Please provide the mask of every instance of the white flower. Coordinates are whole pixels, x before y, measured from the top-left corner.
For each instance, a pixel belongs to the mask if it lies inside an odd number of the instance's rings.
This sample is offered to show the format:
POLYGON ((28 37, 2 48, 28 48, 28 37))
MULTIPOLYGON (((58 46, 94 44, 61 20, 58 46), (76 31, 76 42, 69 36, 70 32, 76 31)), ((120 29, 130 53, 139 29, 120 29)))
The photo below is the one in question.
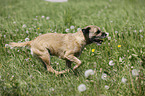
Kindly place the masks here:
POLYGON ((75 27, 74 26, 70 26, 70 29, 74 29, 75 27))
POLYGON ((121 82, 126 83, 127 79, 123 77, 122 76, 121 82))
POLYGON ((79 92, 82 92, 86 90, 86 85, 82 84, 81 83, 78 87, 79 92))
POLYGON ((47 20, 51 18, 50 17, 46 17, 47 20))
POLYGON ((139 30, 139 32, 142 32, 144 30, 139 30))
POLYGON ((4 35, 4 38, 6 38, 6 35, 4 35))
POLYGON ((13 23, 16 24, 15 20, 13 23))
POLYGON ((80 31, 81 29, 82 28, 77 28, 77 31, 80 31))
POLYGON ((108 40, 111 40, 111 37, 108 37, 108 40))
POLYGON ((101 77, 104 81, 105 80, 107 79, 107 74, 103 73, 101 77))
POLYGON ((133 77, 134 76, 138 76, 139 74, 138 70, 137 69, 133 69, 132 72, 133 77))
POLYGON ((109 86, 105 85, 105 89, 109 89, 109 86))
POLYGON ((29 32, 27 29, 26 33, 28 34, 29 32))
POLYGON ((25 23, 22 27, 22 28, 26 28, 27 27, 25 23))
POLYGON ((55 2, 67 2, 69 0, 46 0, 44 1, 55 2))
POLYGON ((25 41, 29 41, 29 38, 25 38, 25 41))
POLYGON ((49 91, 54 91, 54 88, 50 88, 49 91))
POLYGON ((119 62, 122 62, 123 59, 120 57, 119 58, 119 62))
POLYGON ((44 18, 46 16, 41 16, 41 18, 44 18))
POLYGON ((114 63, 112 59, 110 62, 109 60, 109 65, 112 66, 116 64, 114 63))
POLYGON ((90 75, 94 75, 94 71, 91 69, 87 70, 85 72, 85 76, 87 79, 90 75))
POLYGON ((8 48, 10 46, 7 44, 5 44, 5 48, 8 48))
POLYGON ((138 31, 134 30, 135 33, 138 31))
POLYGON ((143 35, 140 35, 141 38, 143 38, 143 35))
POLYGON ((115 33, 118 33, 118 31, 115 31, 115 33))
POLYGON ((65 32, 69 32, 69 29, 66 29, 65 32))

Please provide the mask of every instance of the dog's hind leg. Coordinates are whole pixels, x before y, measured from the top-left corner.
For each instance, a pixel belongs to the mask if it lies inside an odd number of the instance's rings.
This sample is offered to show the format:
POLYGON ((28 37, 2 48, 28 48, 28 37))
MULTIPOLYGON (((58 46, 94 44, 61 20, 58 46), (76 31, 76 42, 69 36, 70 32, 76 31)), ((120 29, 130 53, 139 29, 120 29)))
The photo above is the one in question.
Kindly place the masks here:
POLYGON ((58 71, 54 70, 50 64, 50 55, 48 51, 46 50, 41 51, 43 50, 39 51, 41 50, 36 50, 35 48, 35 52, 33 49, 33 51, 37 56, 38 54, 38 57, 42 59, 42 60, 45 64, 48 71, 56 74, 56 75, 65 73, 69 71, 68 69, 67 69, 63 71, 58 71))

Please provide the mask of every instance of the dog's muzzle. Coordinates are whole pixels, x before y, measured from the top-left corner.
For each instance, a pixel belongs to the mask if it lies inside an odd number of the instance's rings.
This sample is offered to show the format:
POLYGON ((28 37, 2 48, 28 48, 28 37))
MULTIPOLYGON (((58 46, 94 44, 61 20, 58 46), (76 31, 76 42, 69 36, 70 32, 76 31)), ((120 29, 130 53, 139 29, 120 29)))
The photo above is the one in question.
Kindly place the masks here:
POLYGON ((101 45, 103 41, 102 39, 106 38, 108 36, 104 31, 100 37, 98 37, 94 38, 93 41, 95 43, 98 45, 101 45))

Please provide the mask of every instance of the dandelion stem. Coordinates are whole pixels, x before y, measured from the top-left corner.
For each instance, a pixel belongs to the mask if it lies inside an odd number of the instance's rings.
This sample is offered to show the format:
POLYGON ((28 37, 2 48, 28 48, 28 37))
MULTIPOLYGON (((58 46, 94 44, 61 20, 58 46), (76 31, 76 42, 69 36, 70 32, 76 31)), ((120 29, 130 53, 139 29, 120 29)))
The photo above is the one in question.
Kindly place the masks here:
POLYGON ((129 69, 129 73, 131 81, 132 89, 133 93, 136 94, 136 91, 135 90, 133 81, 131 73, 131 69, 129 69))

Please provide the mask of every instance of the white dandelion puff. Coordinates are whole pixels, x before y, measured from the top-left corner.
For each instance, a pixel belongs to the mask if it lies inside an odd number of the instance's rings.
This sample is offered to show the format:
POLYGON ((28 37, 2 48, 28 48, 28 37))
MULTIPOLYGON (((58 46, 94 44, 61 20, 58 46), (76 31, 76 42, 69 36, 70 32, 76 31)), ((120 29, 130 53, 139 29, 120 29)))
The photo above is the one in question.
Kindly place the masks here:
POLYGON ((9 44, 5 44, 5 48, 8 48, 9 46, 9 44))
POLYGON ((111 40, 111 37, 108 37, 108 40, 111 40))
POLYGON ((138 31, 134 30, 135 33, 138 31))
POLYGON ((109 89, 109 86, 107 85, 105 85, 105 89, 109 89))
POLYGON ((107 79, 107 74, 103 73, 101 77, 104 81, 105 80, 107 79))
POLYGON ((139 32, 142 32, 144 30, 139 30, 139 32))
POLYGON ((27 35, 29 32, 27 29, 26 31, 27 35))
POLYGON ((6 38, 6 35, 4 35, 4 38, 6 38))
POLYGON ((49 20, 50 18, 51 17, 46 17, 46 20, 49 20))
POLYGON ((49 91, 54 91, 54 88, 50 88, 49 91))
POLYGON ((70 26, 70 29, 74 29, 75 27, 74 26, 70 26))
POLYGON ((138 76, 139 75, 139 71, 137 69, 133 69, 132 72, 133 77, 134 76, 138 76))
POLYGON ((25 41, 29 41, 30 39, 29 38, 25 38, 25 41))
POLYGON ((65 31, 65 32, 69 32, 69 31, 68 27, 65 31))
POLYGON ((114 63, 112 59, 110 62, 109 60, 109 65, 112 66, 116 64, 114 63))
POLYGON ((91 69, 87 70, 85 72, 85 76, 87 79, 90 75, 94 75, 94 71, 91 69))
POLYGON ((81 29, 82 28, 77 28, 77 31, 80 31, 81 29))
POLYGON ((122 62, 123 60, 120 56, 119 58, 119 62, 122 62))
POLYGON ((115 33, 118 33, 118 31, 115 31, 115 33))
POLYGON ((27 27, 25 23, 22 27, 22 28, 26 28, 27 27))
POLYGON ((126 83, 127 79, 123 77, 122 77, 121 81, 122 83, 126 83))
POLYGON ((86 85, 82 84, 81 83, 78 87, 78 91, 81 92, 85 91, 86 89, 86 85))
POLYGON ((46 16, 41 16, 41 18, 44 18, 46 16))

